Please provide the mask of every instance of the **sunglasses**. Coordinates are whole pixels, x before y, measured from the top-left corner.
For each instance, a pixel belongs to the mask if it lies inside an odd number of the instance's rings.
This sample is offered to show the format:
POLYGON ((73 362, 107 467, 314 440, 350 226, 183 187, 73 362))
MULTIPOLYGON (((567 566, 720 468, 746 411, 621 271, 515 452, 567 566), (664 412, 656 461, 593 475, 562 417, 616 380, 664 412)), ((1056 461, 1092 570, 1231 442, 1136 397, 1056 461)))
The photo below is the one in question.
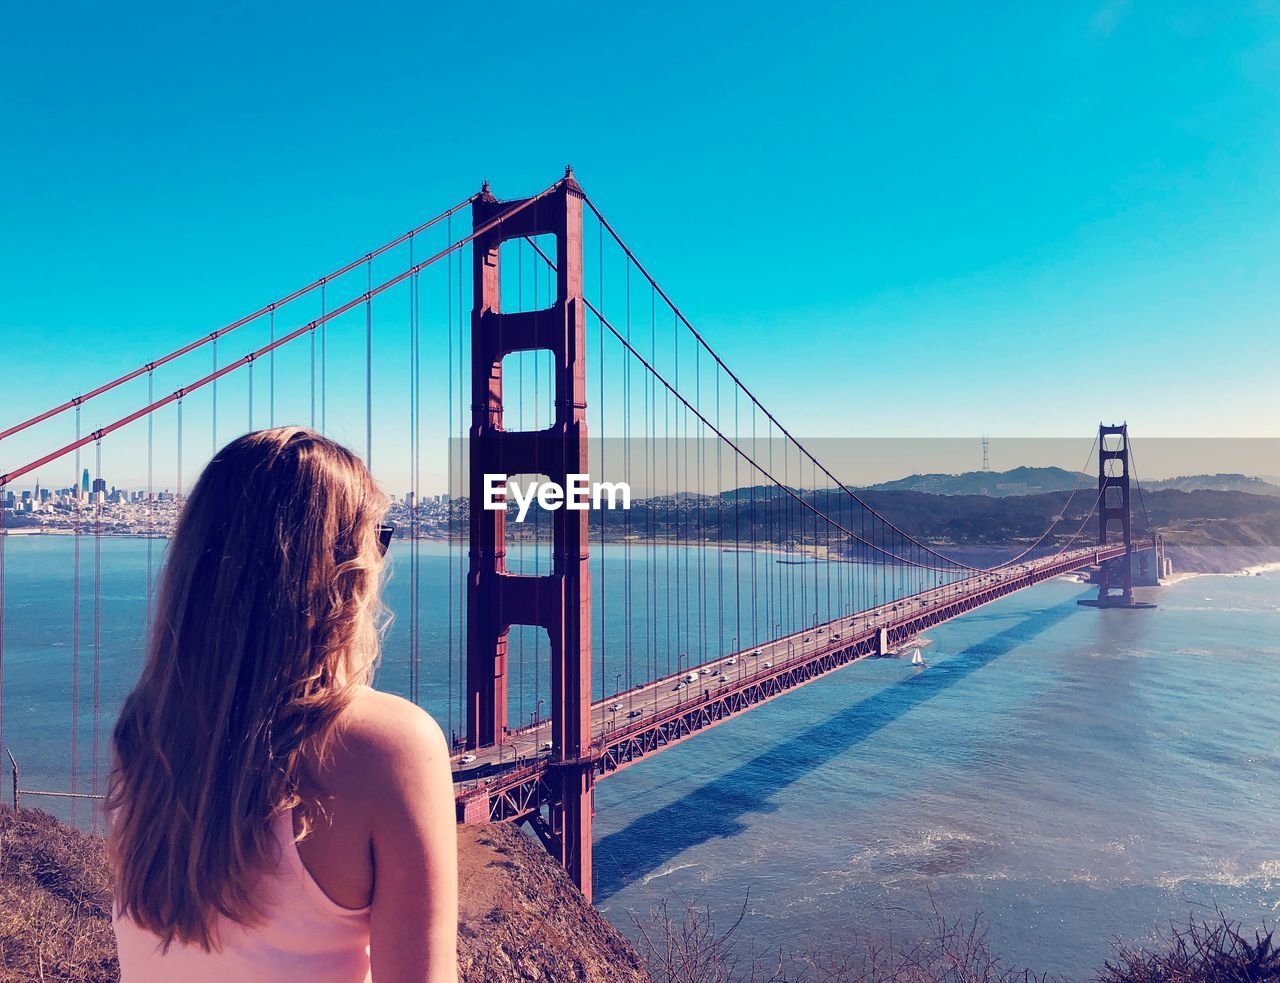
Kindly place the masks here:
POLYGON ((378 529, 379 547, 381 556, 385 556, 388 551, 396 527, 392 525, 380 525, 378 529))

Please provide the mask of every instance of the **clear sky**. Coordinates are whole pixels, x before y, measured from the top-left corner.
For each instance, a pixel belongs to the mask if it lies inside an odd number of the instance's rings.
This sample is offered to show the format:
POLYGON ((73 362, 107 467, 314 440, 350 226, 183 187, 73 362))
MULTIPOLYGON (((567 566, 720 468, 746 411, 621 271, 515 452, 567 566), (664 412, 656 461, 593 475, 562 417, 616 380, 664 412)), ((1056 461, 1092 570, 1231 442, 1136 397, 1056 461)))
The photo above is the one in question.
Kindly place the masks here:
POLYGON ((555 180, 566 161, 693 321, 794 432, 819 437, 1087 436, 1100 419, 1125 419, 1146 436, 1280 436, 1280 4, 1092 2, 1089 4, 385 4, 8 4, 0 37, 0 423, 8 424, 217 326, 406 229, 490 179, 500 197, 532 192, 555 180))

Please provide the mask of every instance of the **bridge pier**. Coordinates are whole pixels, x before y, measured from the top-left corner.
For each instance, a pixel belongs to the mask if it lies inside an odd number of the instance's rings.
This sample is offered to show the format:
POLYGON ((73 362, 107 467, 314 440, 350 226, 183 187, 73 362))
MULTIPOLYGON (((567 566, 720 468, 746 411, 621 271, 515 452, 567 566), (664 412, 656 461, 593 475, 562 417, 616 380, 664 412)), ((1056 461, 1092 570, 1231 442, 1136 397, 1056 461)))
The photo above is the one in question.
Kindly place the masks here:
MULTIPOLYGON (((468 484, 470 499, 470 566, 467 584, 467 747, 474 749, 502 744, 507 734, 507 639, 512 625, 538 626, 547 632, 550 643, 551 775, 525 818, 566 868, 589 901, 591 894, 591 847, 594 768, 589 764, 592 679, 588 511, 561 509, 552 512, 552 571, 546 576, 519 576, 506 571, 506 512, 481 509, 485 474, 542 475, 564 487, 569 474, 588 474, 581 189, 567 168, 565 178, 549 192, 477 236, 473 241, 472 384, 473 395, 468 484), (543 235, 555 236, 557 289, 553 303, 539 311, 503 313, 501 301, 500 250, 504 241, 543 235), (554 418, 545 430, 523 432, 505 429, 503 415, 503 358, 514 352, 549 350, 553 363, 554 418)), ((481 230, 522 202, 497 200, 486 185, 473 204, 473 228, 481 230)))

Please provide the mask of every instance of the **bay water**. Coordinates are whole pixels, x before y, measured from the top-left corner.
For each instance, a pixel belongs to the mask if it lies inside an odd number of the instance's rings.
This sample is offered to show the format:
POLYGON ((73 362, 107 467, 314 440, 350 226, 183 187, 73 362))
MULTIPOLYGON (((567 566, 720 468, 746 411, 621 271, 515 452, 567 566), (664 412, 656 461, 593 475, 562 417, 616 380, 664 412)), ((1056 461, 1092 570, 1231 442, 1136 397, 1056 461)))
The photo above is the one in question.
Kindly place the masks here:
MULTIPOLYGON (((1156 611, 1100 611, 1075 605, 1090 589, 1062 579, 1016 594, 931 631, 923 671, 897 659, 865 660, 604 780, 597 789, 595 889, 597 907, 626 932, 661 899, 710 907, 724 924, 747 905, 742 934, 758 947, 797 948, 861 935, 911 937, 934 908, 952 919, 982 913, 994 949, 1008 961, 1075 978, 1087 977, 1108 956, 1110 940, 1149 941, 1156 930, 1216 906, 1249 925, 1280 916, 1280 574, 1196 577, 1150 592, 1156 611)), ((25 789, 71 788, 72 663, 79 647, 78 789, 89 792, 93 779, 93 655, 99 654, 99 785, 114 715, 141 667, 148 582, 160 565, 163 542, 112 538, 80 541, 80 641, 73 640, 75 542, 62 536, 12 536, 5 545, 3 740, 19 761, 25 789)), ((423 670, 420 701, 448 730, 458 730, 461 636, 456 587, 466 551, 441 543, 420 543, 420 625, 423 670)), ((610 594, 595 631, 612 665, 597 674, 597 689, 612 693, 627 662, 635 680, 658 655, 635 642, 641 617, 662 617, 649 605, 644 614, 610 594)), ((395 615, 377 685, 404 694, 408 686, 408 544, 396 542, 387 599, 395 615)), ((513 718, 545 709, 546 645, 513 637, 513 718)), ((671 551, 607 546, 593 560, 608 592, 626 576, 651 584, 671 551)), ((740 608, 731 624, 701 625, 714 648, 742 628, 740 608)), ((28 798, 28 803, 71 819, 69 800, 28 798)), ((695 565, 724 564, 723 553, 694 549, 695 565)), ((89 826, 90 810, 82 803, 75 819, 89 826)), ((688 651, 699 651, 695 624, 688 651)))

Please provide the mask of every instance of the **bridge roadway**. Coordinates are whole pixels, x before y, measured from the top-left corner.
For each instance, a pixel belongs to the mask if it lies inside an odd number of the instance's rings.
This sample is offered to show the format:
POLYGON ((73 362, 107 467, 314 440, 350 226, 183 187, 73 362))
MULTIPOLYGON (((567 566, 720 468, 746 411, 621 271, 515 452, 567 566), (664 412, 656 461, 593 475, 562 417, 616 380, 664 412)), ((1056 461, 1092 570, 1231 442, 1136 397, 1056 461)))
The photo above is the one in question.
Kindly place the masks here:
MULTIPOLYGON (((1123 554, 1124 546, 1079 549, 966 578, 689 667, 593 703, 591 759, 598 778, 610 774, 783 693, 868 656, 892 653, 927 629, 1021 589, 1123 554)), ((521 821, 555 799, 554 790, 543 781, 556 763, 549 720, 511 732, 505 744, 453 756, 457 816, 462 821, 521 821)), ((1152 548, 1150 543, 1135 544, 1135 550, 1152 548)))

